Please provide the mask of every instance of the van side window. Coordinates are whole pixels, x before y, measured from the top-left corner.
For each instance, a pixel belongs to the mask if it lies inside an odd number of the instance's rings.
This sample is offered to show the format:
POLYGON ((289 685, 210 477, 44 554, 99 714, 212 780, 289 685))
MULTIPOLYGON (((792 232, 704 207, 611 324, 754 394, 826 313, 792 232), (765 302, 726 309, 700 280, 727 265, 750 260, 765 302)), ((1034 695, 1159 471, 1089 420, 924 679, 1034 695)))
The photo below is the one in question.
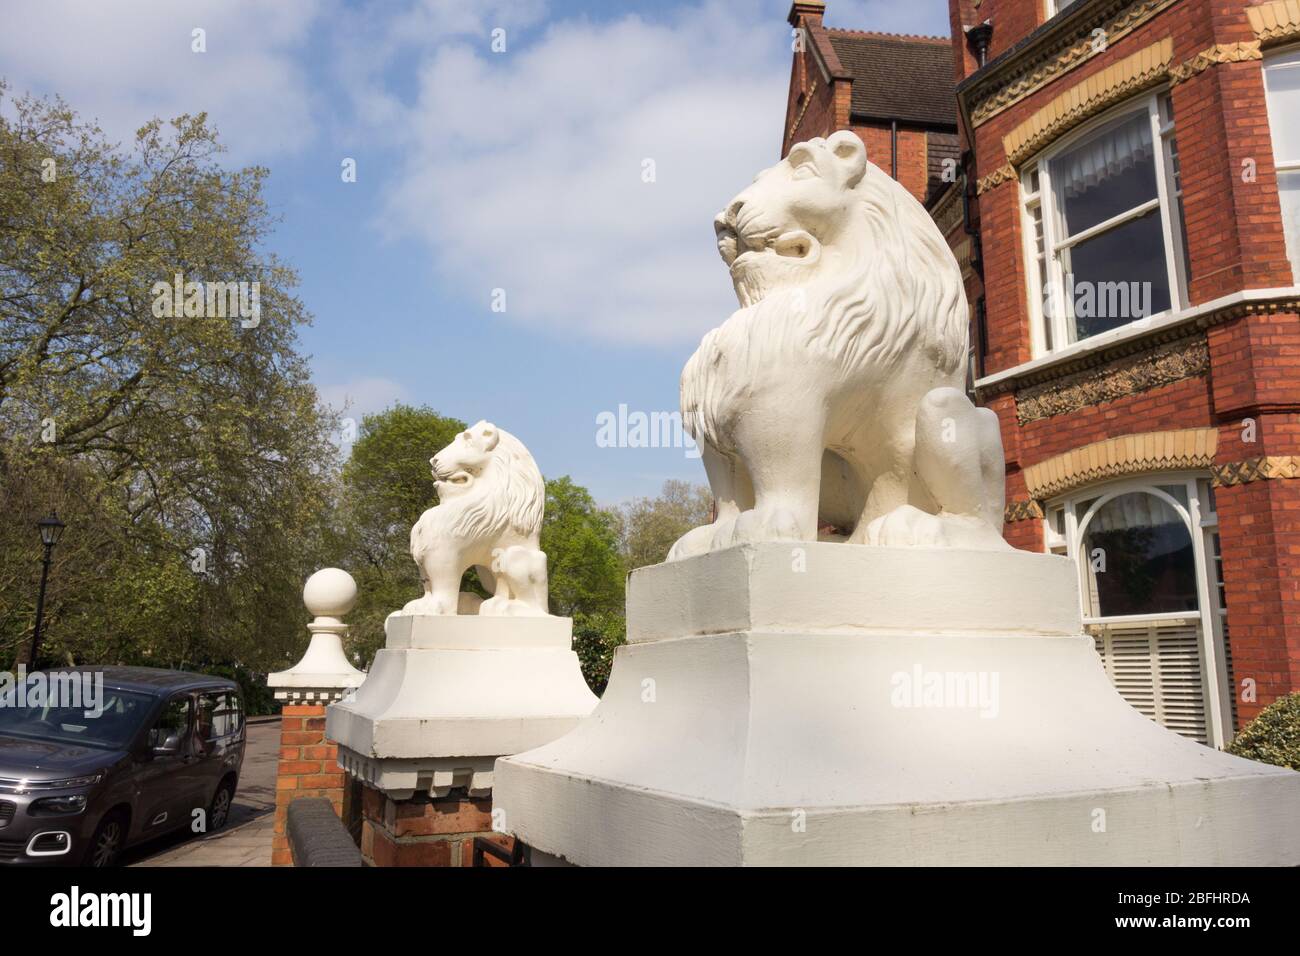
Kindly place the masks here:
POLYGON ((243 724, 243 717, 239 696, 232 692, 209 692, 201 695, 199 705, 199 735, 201 740, 212 741, 237 734, 243 724))
POLYGON ((191 700, 188 694, 174 698, 168 701, 154 726, 149 733, 149 746, 153 748, 165 747, 174 748, 179 752, 189 730, 191 721, 191 700))

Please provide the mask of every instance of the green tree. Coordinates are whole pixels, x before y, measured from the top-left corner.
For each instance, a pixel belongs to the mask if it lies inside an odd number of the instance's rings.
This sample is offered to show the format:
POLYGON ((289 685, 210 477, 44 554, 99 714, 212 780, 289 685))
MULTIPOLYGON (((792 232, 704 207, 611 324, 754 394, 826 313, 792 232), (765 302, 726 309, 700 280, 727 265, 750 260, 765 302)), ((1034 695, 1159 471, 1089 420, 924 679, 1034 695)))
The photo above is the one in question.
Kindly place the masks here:
POLYGON ((220 663, 260 670, 283 666, 302 641, 301 581, 317 564, 327 538, 336 450, 331 441, 336 422, 320 404, 297 346, 297 329, 310 318, 293 291, 297 276, 263 247, 273 223, 262 195, 266 169, 222 169, 217 138, 202 115, 146 124, 127 148, 117 147, 58 100, 19 97, 0 113, 0 410, 0 488, 13 507, 0 512, 0 539, 15 545, 0 552, 0 654, 11 660, 29 641, 37 565, 33 522, 53 505, 68 525, 51 578, 44 645, 51 661, 127 662, 199 667, 220 663), (181 274, 186 282, 257 283, 259 308, 246 316, 199 315, 172 319, 155 314, 158 286, 181 274))
POLYGON ((666 480, 657 498, 642 497, 625 503, 619 510, 620 543, 626 566, 631 569, 663 562, 673 544, 686 532, 711 520, 713 501, 710 490, 706 487, 679 480, 666 480))
POLYGON ((575 483, 567 476, 546 481, 546 500, 541 546, 548 556, 551 613, 568 616, 579 614, 623 613, 624 570, 618 548, 617 520, 612 513, 597 506, 587 489, 575 483))

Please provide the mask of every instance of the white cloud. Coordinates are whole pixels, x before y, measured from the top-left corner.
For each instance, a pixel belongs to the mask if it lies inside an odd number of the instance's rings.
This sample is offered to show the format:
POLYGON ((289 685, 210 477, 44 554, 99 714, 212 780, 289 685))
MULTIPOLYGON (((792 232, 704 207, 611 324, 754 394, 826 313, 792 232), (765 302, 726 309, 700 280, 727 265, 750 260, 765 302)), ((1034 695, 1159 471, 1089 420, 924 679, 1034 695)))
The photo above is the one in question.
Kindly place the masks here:
POLYGON ((323 402, 337 411, 359 421, 365 415, 381 412, 396 402, 408 399, 407 389, 398 382, 382 377, 362 377, 353 380, 318 386, 318 393, 323 402))
POLYGON ((393 236, 417 235, 427 241, 439 279, 486 310, 494 287, 506 290, 507 319, 574 334, 634 342, 685 341, 720 323, 735 306, 726 273, 717 257, 711 225, 713 215, 763 167, 778 160, 788 69, 788 29, 741 0, 717 0, 677 11, 660 23, 629 16, 602 25, 579 19, 552 21, 538 38, 497 55, 490 52, 486 35, 472 44, 460 39, 436 48, 420 63, 416 98, 405 113, 403 163, 398 180, 388 191, 383 227, 393 236), (643 160, 654 160, 657 182, 642 182, 643 160))
POLYGON ((302 56, 312 26, 329 0, 185 0, 134 0, 128 3, 67 0, 10 0, 5 5, 5 26, 0 32, 0 63, 13 93, 30 92, 60 95, 85 118, 96 118, 111 138, 129 142, 136 129, 149 119, 205 111, 230 148, 229 161, 238 162, 297 151, 313 139, 312 94, 302 56), (206 30, 206 53, 191 51, 193 29, 206 30))

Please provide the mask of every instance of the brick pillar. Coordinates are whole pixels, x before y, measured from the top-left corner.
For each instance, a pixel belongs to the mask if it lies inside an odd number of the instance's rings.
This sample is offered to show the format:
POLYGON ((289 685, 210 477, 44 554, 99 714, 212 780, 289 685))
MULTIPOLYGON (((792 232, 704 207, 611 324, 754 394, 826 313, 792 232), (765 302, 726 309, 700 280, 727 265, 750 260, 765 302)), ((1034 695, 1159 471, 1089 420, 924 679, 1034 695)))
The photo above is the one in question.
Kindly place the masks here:
POLYGON ((275 692, 275 698, 283 702, 271 865, 293 865, 286 831, 288 804, 301 797, 326 797, 357 838, 356 787, 338 765, 338 746, 325 736, 327 706, 364 681, 365 674, 355 669, 344 654, 341 640, 347 629, 340 619, 355 604, 356 586, 350 575, 340 569, 326 568, 310 576, 303 590, 304 603, 315 618, 307 627, 313 637, 302 659, 291 669, 269 675, 268 684, 275 692))
POLYGON ((325 737, 325 712, 327 701, 318 702, 287 704, 282 709, 281 736, 276 785, 276 803, 272 850, 272 865, 292 865, 286 829, 288 805, 295 799, 306 797, 323 797, 329 800, 342 820, 349 821, 355 812, 351 786, 337 762, 337 745, 325 737))
MULTIPOLYGON (((396 800, 379 790, 363 785, 361 798, 362 810, 361 853, 367 865, 386 867, 467 867, 472 865, 473 845, 475 837, 487 838, 508 851, 513 849, 513 837, 491 831, 491 797, 470 797, 462 787, 454 789, 444 797, 431 797, 424 793, 404 800, 396 800)), ((490 866, 505 866, 504 862, 485 855, 484 862, 490 866)))

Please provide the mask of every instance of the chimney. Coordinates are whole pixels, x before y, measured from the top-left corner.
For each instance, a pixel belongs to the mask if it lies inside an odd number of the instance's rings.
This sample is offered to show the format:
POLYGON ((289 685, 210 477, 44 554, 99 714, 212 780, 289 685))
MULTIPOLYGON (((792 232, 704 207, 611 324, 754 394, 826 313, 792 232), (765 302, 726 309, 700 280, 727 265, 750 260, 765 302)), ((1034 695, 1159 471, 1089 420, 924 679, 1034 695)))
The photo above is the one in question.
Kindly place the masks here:
POLYGON ((825 0, 797 0, 792 5, 788 18, 790 25, 795 28, 799 27, 804 20, 807 26, 820 26, 825 10, 825 0))

